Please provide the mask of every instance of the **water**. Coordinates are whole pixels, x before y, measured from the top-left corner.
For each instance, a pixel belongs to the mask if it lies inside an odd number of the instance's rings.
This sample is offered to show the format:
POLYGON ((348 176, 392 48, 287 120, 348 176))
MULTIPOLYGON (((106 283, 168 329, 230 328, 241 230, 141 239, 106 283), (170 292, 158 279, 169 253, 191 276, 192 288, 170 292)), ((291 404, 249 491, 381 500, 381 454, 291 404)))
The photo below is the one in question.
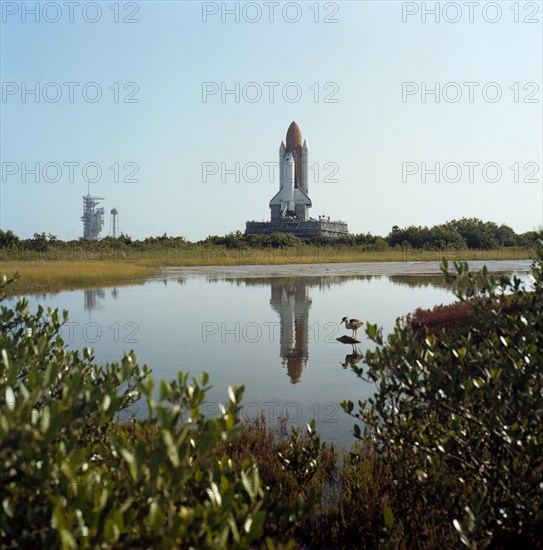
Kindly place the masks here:
POLYGON ((354 317, 381 325, 385 334, 392 329, 397 318, 415 310, 453 302, 456 298, 444 285, 440 275, 401 274, 389 275, 336 275, 263 277, 223 276, 217 273, 174 270, 168 274, 138 285, 80 291, 66 291, 52 295, 28 297, 33 311, 40 304, 70 311, 70 321, 61 331, 68 348, 94 347, 97 362, 103 363, 120 360, 125 352, 134 349, 141 364, 146 363, 152 368, 155 381, 176 379, 179 369, 198 377, 204 371, 209 372, 212 388, 202 409, 205 414, 216 416, 220 402, 226 402, 228 385, 245 385, 242 414, 248 419, 265 413, 270 425, 277 425, 278 415, 288 416, 291 423, 300 426, 315 418, 318 430, 325 441, 347 444, 353 441, 352 430, 354 421, 341 410, 340 403, 347 399, 355 401, 371 396, 371 385, 356 377, 348 365, 370 346, 362 328, 358 333, 359 344, 355 347, 339 343, 335 338, 351 332, 338 324, 343 316, 354 317))

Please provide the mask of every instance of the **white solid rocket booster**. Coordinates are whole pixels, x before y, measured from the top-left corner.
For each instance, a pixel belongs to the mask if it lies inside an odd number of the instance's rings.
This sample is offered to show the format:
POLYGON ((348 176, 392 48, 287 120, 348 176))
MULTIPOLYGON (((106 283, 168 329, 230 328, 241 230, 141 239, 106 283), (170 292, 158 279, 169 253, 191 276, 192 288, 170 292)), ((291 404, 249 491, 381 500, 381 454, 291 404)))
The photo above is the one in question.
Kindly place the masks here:
POLYGON ((283 204, 288 203, 288 211, 295 211, 295 165, 294 158, 290 150, 285 156, 283 166, 283 175, 285 184, 283 188, 283 204))
POLYGON ((309 181, 308 172, 309 168, 308 167, 308 155, 309 151, 305 138, 302 149, 302 180, 301 184, 303 192, 308 196, 308 179, 309 181))

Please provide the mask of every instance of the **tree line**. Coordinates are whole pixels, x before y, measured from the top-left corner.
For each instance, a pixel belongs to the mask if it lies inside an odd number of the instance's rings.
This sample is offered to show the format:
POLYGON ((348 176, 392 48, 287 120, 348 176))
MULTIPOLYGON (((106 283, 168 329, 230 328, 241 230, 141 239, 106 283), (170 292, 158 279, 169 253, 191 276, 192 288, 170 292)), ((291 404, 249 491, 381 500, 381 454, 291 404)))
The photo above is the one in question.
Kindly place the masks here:
POLYGON ((40 252, 53 248, 61 248, 67 245, 85 247, 108 248, 120 248, 129 247, 139 250, 188 247, 196 245, 224 247, 228 249, 300 247, 306 245, 328 246, 363 247, 367 250, 380 251, 393 248, 428 250, 468 249, 481 250, 508 247, 531 247, 536 243, 537 235, 534 230, 518 234, 509 226, 475 218, 463 218, 428 227, 412 225, 404 228, 394 225, 386 237, 366 233, 351 234, 338 238, 323 237, 310 239, 301 239, 288 233, 275 233, 263 235, 246 234, 238 230, 222 236, 214 235, 199 241, 191 242, 180 236, 175 237, 164 235, 137 240, 123 233, 117 238, 106 237, 98 241, 86 241, 82 239, 67 242, 50 233, 35 233, 31 239, 22 239, 10 230, 0 230, 0 249, 32 250, 40 252))

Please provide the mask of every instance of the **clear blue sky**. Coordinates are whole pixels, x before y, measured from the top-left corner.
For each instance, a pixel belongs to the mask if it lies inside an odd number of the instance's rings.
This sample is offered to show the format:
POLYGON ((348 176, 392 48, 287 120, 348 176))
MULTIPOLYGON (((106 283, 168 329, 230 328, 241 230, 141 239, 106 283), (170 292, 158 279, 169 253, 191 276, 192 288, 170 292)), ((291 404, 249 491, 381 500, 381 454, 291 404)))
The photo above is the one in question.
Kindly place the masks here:
MULTIPOLYGON (((90 187, 92 194, 103 196, 106 212, 117 206, 121 230, 137 238, 166 233, 195 240, 244 228, 247 220, 269 219, 268 202, 277 191, 278 180, 269 183, 266 163, 277 162, 279 146, 291 121, 296 119, 310 148, 310 164, 319 163, 319 181, 310 184, 313 217, 323 214, 347 221, 352 232, 388 233, 393 225, 432 225, 456 218, 473 216, 512 226, 519 233, 543 224, 542 161, 542 2, 499 2, 501 15, 485 1, 470 14, 461 1, 455 4, 462 11, 442 13, 438 23, 432 14, 424 14, 422 2, 293 2, 285 13, 285 1, 276 6, 273 23, 263 3, 239 2, 239 20, 220 11, 236 9, 236 2, 100 2, 101 16, 93 3, 81 2, 72 12, 61 2, 40 2, 40 21, 30 12, 36 2, 2 2, 1 73, 4 94, 1 105, 1 227, 25 237, 44 230, 65 238, 81 235, 82 195, 88 191, 81 167, 92 161, 102 168, 102 178, 90 187), (251 102, 257 87, 246 87, 238 102, 229 94, 222 103, 220 93, 201 99, 204 81, 232 88, 254 82, 263 93, 261 100, 251 102), (428 94, 422 102, 421 87, 434 88, 437 81, 452 101, 459 89, 463 96, 456 103, 428 94), (422 182, 422 162, 432 169, 436 162, 451 165, 438 183, 430 173, 422 182), (55 163, 38 183, 31 173, 22 181, 23 162, 29 168, 55 163), (244 180, 243 166, 256 162, 263 170, 259 182, 244 180), (287 83, 295 83, 303 94, 298 101, 287 102, 281 93, 287 83), (220 173, 202 178, 203 163, 217 163, 220 173), (240 180, 227 173, 221 182, 221 162, 230 170, 239 162, 240 180), (21 91, 40 83, 40 101, 21 91), (274 102, 269 102, 267 82, 277 82, 274 102), (128 83, 137 83, 136 102, 122 102, 135 88, 128 83), (137 164, 136 182, 122 181, 137 164), (96 89, 90 82, 98 83, 103 97, 92 104, 96 89), (402 99, 402 89, 407 81, 415 91, 402 99), (115 184, 112 168, 118 162, 121 180, 115 184), (44 92, 52 99, 61 89, 59 102, 46 102, 44 92), (69 163, 74 162, 74 182, 69 182, 69 163), (491 103, 497 90, 495 81, 503 97, 491 103), (74 82, 72 103, 67 82, 74 82), (257 4, 262 10, 260 21, 247 21, 258 17, 257 4), (466 82, 473 82, 473 102, 466 82), (496 165, 503 171, 495 182, 496 165), (118 88, 121 101, 113 101, 118 88)), ((295 85, 286 90, 294 99, 295 85)), ((107 214, 103 237, 110 227, 107 214)), ((244 172, 255 179, 253 167, 244 172)))

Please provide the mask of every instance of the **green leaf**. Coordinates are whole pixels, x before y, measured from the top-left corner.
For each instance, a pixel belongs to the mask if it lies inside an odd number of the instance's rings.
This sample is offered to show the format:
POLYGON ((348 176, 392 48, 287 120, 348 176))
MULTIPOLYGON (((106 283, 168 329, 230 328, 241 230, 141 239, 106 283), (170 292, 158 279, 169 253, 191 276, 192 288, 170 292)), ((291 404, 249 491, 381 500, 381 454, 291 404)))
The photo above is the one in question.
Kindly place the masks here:
POLYGON ((165 444, 168 456, 173 466, 177 469, 180 465, 179 456, 170 431, 164 428, 162 431, 163 440, 165 444))
POLYGON ((263 530, 266 518, 266 513, 260 509, 259 511, 255 512, 248 526, 246 521, 244 528, 248 533, 248 537, 249 543, 260 539, 263 534, 263 530), (247 526, 249 527, 247 530, 247 526))
POLYGON ((361 434, 360 426, 357 424, 355 424, 354 427, 354 434, 356 438, 361 439, 362 435, 361 434))
POLYGON ((77 543, 74 537, 70 531, 62 528, 59 532, 61 544, 61 548, 65 549, 76 550, 78 547, 77 543))
POLYGON ((149 513, 146 519, 146 523, 150 529, 156 533, 159 533, 162 529, 164 525, 165 520, 165 516, 161 511, 156 501, 153 501, 150 506, 149 513))
POLYGON ((392 529, 394 525, 394 519, 392 511, 389 507, 385 507, 383 512, 384 518, 384 522, 387 529, 392 529))
POLYGON ((16 401, 15 394, 11 386, 7 386, 5 390, 5 401, 8 409, 12 411, 15 410, 16 401))
POLYGON ((137 481, 138 475, 136 460, 133 454, 123 447, 120 451, 122 456, 128 465, 130 474, 133 481, 137 481))

